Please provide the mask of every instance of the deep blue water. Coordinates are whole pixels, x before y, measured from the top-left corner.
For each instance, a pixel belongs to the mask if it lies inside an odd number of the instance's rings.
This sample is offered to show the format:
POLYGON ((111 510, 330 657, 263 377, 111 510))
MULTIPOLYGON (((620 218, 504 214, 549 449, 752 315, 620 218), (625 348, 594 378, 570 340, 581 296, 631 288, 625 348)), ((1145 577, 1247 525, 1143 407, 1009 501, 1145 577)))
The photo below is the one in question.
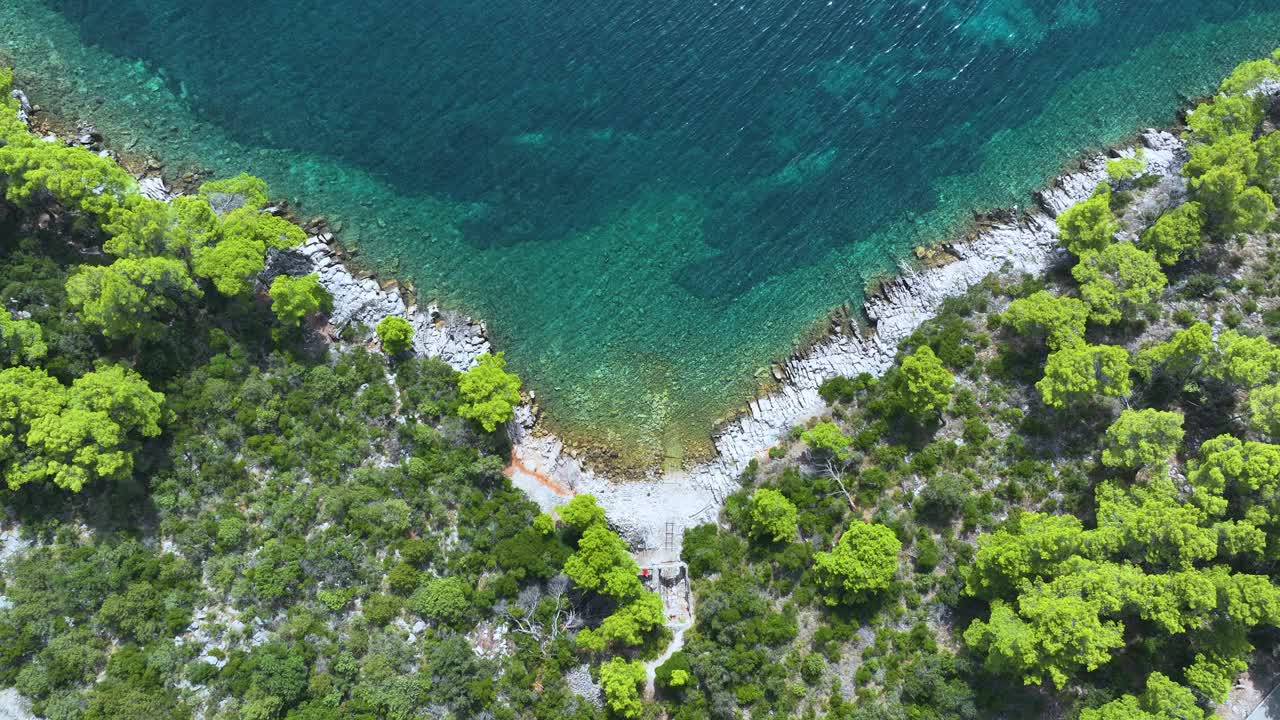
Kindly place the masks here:
POLYGON ((857 298, 863 282, 923 239, 934 239, 975 210, 1016 202, 1079 151, 1121 138, 1142 124, 1168 121, 1185 96, 1206 91, 1231 65, 1280 44, 1276 2, 1170 0, 1166 2, 969 0, 918 2, 797 0, 552 3, 527 0, 409 2, 258 0, 47 0, 86 45, 125 60, 139 59, 198 122, 215 127, 239 148, 286 149, 360 170, 368 177, 329 197, 301 178, 307 173, 245 156, 242 162, 316 210, 347 216, 368 253, 432 291, 483 313, 519 367, 567 424, 591 425, 606 417, 615 431, 663 438, 672 424, 705 427, 751 388, 750 369, 785 349, 829 307, 857 298), (417 199, 450 208, 440 230, 416 219, 411 234, 385 211, 417 199))

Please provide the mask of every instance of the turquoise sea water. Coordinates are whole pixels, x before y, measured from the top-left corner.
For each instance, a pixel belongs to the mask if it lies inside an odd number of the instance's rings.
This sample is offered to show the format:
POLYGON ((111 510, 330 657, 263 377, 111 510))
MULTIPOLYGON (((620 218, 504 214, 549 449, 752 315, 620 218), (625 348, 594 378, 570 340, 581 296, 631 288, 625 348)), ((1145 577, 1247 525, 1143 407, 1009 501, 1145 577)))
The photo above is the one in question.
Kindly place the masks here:
POLYGON ((670 0, 549 3, 530 0, 408 2, 263 0, 6 0, 0 7, 0 46, 37 102, 61 114, 93 121, 113 145, 160 158, 169 173, 192 167, 260 174, 309 213, 339 220, 344 241, 358 246, 366 262, 413 280, 420 292, 481 315, 562 432, 612 444, 632 460, 677 460, 706 451, 709 428, 759 388, 763 365, 785 355, 833 306, 860 301, 865 282, 909 255, 911 248, 959 228, 978 210, 1018 204, 1082 150, 1119 141, 1144 125, 1167 123, 1186 99, 1209 90, 1233 64, 1280 45, 1280 10, 1273 1, 955 0, 911 3, 876 0, 670 0))

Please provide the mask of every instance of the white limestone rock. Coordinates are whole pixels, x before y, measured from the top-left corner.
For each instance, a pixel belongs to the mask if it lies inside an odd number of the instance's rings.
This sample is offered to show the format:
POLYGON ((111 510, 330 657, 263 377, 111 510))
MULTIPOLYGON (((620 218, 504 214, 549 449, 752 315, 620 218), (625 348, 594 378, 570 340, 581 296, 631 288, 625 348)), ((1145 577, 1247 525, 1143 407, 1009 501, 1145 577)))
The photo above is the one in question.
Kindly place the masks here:
POLYGON ((168 202, 178 195, 178 193, 174 193, 169 190, 160 176, 149 176, 139 179, 139 188, 142 195, 151 199, 164 202, 168 202))
POLYGON ((19 121, 25 124, 29 122, 32 108, 28 98, 23 91, 14 88, 11 92, 11 96, 18 101, 17 117, 19 121))
POLYGON ((443 310, 433 303, 424 309, 417 306, 407 306, 397 286, 384 289, 373 277, 358 277, 337 257, 328 243, 334 238, 331 234, 310 236, 296 251, 311 266, 298 274, 313 272, 318 274, 320 282, 332 295, 334 304, 329 320, 338 330, 357 323, 372 328, 387 317, 393 315, 405 318, 415 328, 414 351, 423 356, 439 358, 459 371, 473 367, 479 355, 491 351, 483 323, 477 323, 459 313, 443 310))

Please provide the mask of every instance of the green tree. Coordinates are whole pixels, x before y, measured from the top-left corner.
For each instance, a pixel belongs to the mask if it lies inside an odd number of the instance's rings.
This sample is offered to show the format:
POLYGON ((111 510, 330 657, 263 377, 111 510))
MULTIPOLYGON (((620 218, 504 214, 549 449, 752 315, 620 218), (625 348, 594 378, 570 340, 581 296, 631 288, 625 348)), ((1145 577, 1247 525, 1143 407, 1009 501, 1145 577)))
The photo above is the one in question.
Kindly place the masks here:
POLYGON ((1072 206, 1059 215, 1056 221, 1063 245, 1075 255, 1101 251, 1112 243, 1120 227, 1110 208, 1110 187, 1103 183, 1091 197, 1072 206))
POLYGON ((161 432, 160 424, 164 416, 164 395, 151 389, 145 380, 134 371, 119 365, 104 366, 73 381, 69 395, 71 407, 106 413, 127 432, 143 437, 158 437, 161 432))
POLYGON ((1081 296, 1090 309, 1090 319, 1106 326, 1128 317, 1157 300, 1168 282, 1155 257, 1130 243, 1116 243, 1099 252, 1086 253, 1071 272, 1080 286, 1081 296))
POLYGON ((1203 227, 1204 223, 1200 203, 1188 202, 1164 214, 1142 234, 1138 247, 1152 254, 1162 266, 1172 266, 1184 258, 1198 256, 1203 246, 1203 227))
POLYGON ((225 216, 242 208, 256 210, 264 206, 268 200, 268 188, 265 180, 243 173, 234 177, 203 183, 199 191, 201 196, 207 200, 208 204, 216 210, 218 215, 225 216))
POLYGON ((1199 181, 1192 184, 1192 188, 1212 227, 1223 236, 1229 236, 1259 232, 1268 224, 1275 214, 1276 208, 1271 196, 1260 188, 1247 184, 1248 178, 1241 172, 1232 168, 1218 167, 1207 171, 1199 181))
POLYGON ((1098 708, 1087 708, 1081 711, 1080 720, 1205 720, 1212 716, 1199 708, 1194 693, 1189 689, 1179 685, 1161 673, 1155 672, 1148 677, 1146 691, 1139 697, 1127 694, 1098 708))
POLYGON ((1188 180, 1189 187, 1194 191, 1198 191, 1203 183, 1204 176, 1210 171, 1217 169, 1225 169, 1246 179, 1253 178, 1258 171, 1259 157, 1250 133, 1241 133, 1224 137, 1212 143, 1192 144, 1189 148, 1189 157, 1182 169, 1182 173, 1188 180))
POLYGON ((39 417, 32 422, 25 442, 32 453, 32 459, 9 476, 10 487, 39 479, 51 480, 58 487, 77 492, 86 484, 96 479, 112 479, 127 476, 132 469, 132 456, 120 448, 126 440, 119 425, 113 423, 107 413, 68 408, 59 413, 39 417))
POLYGON ((103 244, 103 251, 118 257, 141 258, 168 255, 173 244, 177 221, 174 208, 167 203, 140 195, 129 195, 116 207, 112 208, 102 226, 103 231, 112 236, 103 244))
POLYGON ((467 593, 467 587, 461 579, 452 576, 433 578, 424 583, 413 593, 408 602, 409 609, 423 617, 441 624, 455 626, 466 620, 471 614, 472 606, 467 593))
MULTIPOLYGON (((0 462, 12 462, 21 456, 26 434, 32 422, 41 417, 59 412, 67 403, 67 390, 43 369, 18 366, 0 370, 0 462)), ((17 488, 12 478, 6 471, 6 477, 11 488, 17 488)))
POLYGON ((810 429, 801 434, 801 438, 812 450, 829 455, 843 461, 849 454, 849 446, 852 440, 842 432, 836 424, 831 422, 820 422, 810 429))
POLYGON ((581 494, 575 496, 566 504, 557 508, 557 513, 563 522, 575 531, 579 536, 589 527, 605 524, 605 511, 598 504, 594 495, 588 494, 581 494))
POLYGON ((610 645, 637 646, 644 643, 646 635, 665 623, 662 600, 658 594, 650 592, 643 592, 634 599, 620 607, 614 612, 605 618, 598 629, 594 630, 588 628, 579 631, 575 641, 579 647, 596 652, 602 651, 610 645))
POLYGON ((1220 380, 1248 388, 1253 388, 1275 381, 1280 372, 1280 350, 1263 337, 1245 335, 1235 330, 1224 330, 1218 337, 1216 351, 1209 364, 1209 374, 1220 380))
POLYGON ((398 316, 388 316, 376 325, 376 331, 384 351, 390 355, 399 355, 410 348, 414 335, 414 330, 411 324, 403 318, 398 316))
POLYGON ((1213 143, 1231 135, 1240 134, 1252 135, 1255 129, 1262 120, 1263 112, 1259 100, 1241 95, 1220 95, 1211 102, 1200 105, 1187 116, 1187 123, 1192 141, 1202 143, 1213 143))
POLYGON ((284 324, 298 326, 306 317, 321 311, 326 311, 332 307, 332 295, 320 284, 318 275, 313 273, 298 277, 279 275, 272 282, 269 293, 272 300, 272 309, 278 319, 284 324))
POLYGON ((478 357, 476 366, 463 373, 459 381, 459 392, 463 402, 458 412, 461 417, 477 421, 487 432, 493 432, 500 425, 513 418, 515 406, 519 404, 521 382, 519 377, 504 370, 506 362, 503 352, 495 355, 485 353, 478 357))
POLYGON ((1079 342, 1083 339, 1089 314, 1088 305, 1075 298, 1056 296, 1045 291, 1039 291, 1026 297, 1014 300, 1000 317, 1002 322, 1023 335, 1033 334, 1042 339, 1054 350, 1079 342))
POLYGON ((217 241, 221 227, 219 218, 203 197, 179 196, 171 200, 169 205, 173 212, 175 225, 168 235, 167 252, 190 264, 193 260, 195 252, 217 241))
MULTIPOLYGON (((1227 658, 1216 656, 1208 656, 1203 653, 1197 653, 1192 665, 1187 667, 1184 672, 1189 685, 1216 703, 1226 703, 1236 678, 1248 669, 1248 663, 1240 657, 1227 658)), ((1206 717, 1203 713, 1192 717, 1206 717)))
POLYGON ((1214 355, 1215 349, 1211 326, 1203 322, 1199 322, 1187 328, 1175 332, 1169 340, 1141 350, 1137 356, 1135 368, 1145 380, 1150 381, 1158 374, 1166 375, 1174 379, 1179 386, 1183 386, 1194 376, 1201 372, 1214 355))
POLYGON ((1026 581, 1049 578, 1060 564, 1080 551, 1085 539, 1083 527, 1079 519, 1068 515, 1053 515, 1031 512, 1019 512, 998 530, 978 537, 975 558, 967 574, 966 593, 990 598, 1009 595, 1026 581))
POLYGON ((889 381, 891 397, 900 410, 920 422, 939 416, 949 403, 954 385, 954 377, 942 364, 929 346, 921 345, 911 354, 903 359, 889 381))
POLYGON ((77 379, 69 390, 40 370, 18 367, 0 371, 0 466, 8 465, 4 475, 11 490, 36 480, 50 480, 60 488, 78 491, 91 480, 122 478, 132 471, 132 438, 159 436, 163 396, 151 390, 138 375, 119 366, 108 366, 77 379))
POLYGON ((1124 348, 1115 346, 1079 344, 1056 351, 1050 355, 1045 370, 1045 376, 1036 385, 1046 405, 1062 408, 1073 402, 1097 395, 1119 397, 1129 395, 1132 386, 1130 376, 1131 368, 1129 354, 1124 348))
POLYGON ((1112 182, 1125 182, 1137 178, 1145 172, 1147 165, 1144 149, 1140 148, 1133 155, 1120 157, 1107 160, 1106 169, 1108 180, 1112 182))
POLYGON ((1095 553, 1105 548, 1110 557, 1122 557, 1159 567, 1190 568, 1193 563, 1211 560, 1218 554, 1218 531, 1206 525, 1207 514, 1197 506, 1183 502, 1169 478, 1153 478, 1148 485, 1123 488, 1113 483, 1104 483, 1096 490, 1098 527, 1091 537, 1095 553))
POLYGON ((1255 431, 1275 439, 1280 439, 1280 384, 1274 384, 1254 389, 1249 395, 1250 425, 1255 431))
POLYGON ((1214 516, 1225 514, 1230 500, 1234 500, 1245 512, 1261 500, 1267 505, 1274 504, 1280 495, 1280 445, 1242 441, 1230 435, 1222 435, 1203 442, 1198 451, 1199 458, 1189 463, 1188 480, 1193 488, 1192 501, 1214 516))
POLYGON ((1263 135, 1252 144, 1256 157, 1256 165, 1254 173, 1251 178, 1274 197, 1280 194, 1280 133, 1272 132, 1263 135))
POLYGON ((1039 684, 1048 679, 1060 690, 1075 675, 1082 671, 1092 671, 1110 661, 1113 652, 1124 646, 1123 627, 1120 622, 1102 619, 1100 600, 1075 596, 1058 597, 1043 591, 1019 597, 1017 610, 1000 600, 992 603, 989 620, 974 620, 963 635, 966 644, 975 652, 985 657, 989 668, 1001 672, 1019 675, 1026 684, 1039 684))
POLYGON ((1224 227, 1230 234, 1242 234, 1263 232, 1276 216, 1276 205, 1270 194, 1257 186, 1248 186, 1236 199, 1233 211, 1224 227))
POLYGON ((615 657, 600 667, 600 682, 609 710, 622 718, 637 718, 643 713, 643 705, 640 695, 640 688, 646 677, 644 666, 638 661, 629 662, 619 657, 615 657))
POLYGON ((45 356, 48 349, 43 337, 43 333, 39 324, 29 319, 14 319, 7 310, 0 307, 0 367, 8 365, 17 365, 36 362, 45 356))
POLYGON ((107 266, 82 265, 66 282, 67 300, 78 309, 86 322, 99 328, 109 338, 155 338, 167 331, 167 320, 175 315, 181 305, 202 294, 187 272, 185 265, 176 259, 161 257, 121 258, 107 266))
POLYGON ((84 148, 45 141, 30 135, 22 125, 12 118, 12 112, 8 110, 4 144, 0 144, 0 170, 5 198, 18 206, 29 207, 42 193, 46 193, 63 206, 73 211, 105 217, 128 196, 137 192, 137 183, 113 158, 100 156, 84 148))
POLYGON ((580 539, 577 549, 565 562, 563 571, 578 587, 603 594, 625 602, 640 595, 643 589, 639 576, 639 567, 629 553, 625 541, 603 525, 596 524, 587 528, 580 539))
POLYGON ((843 533, 831 552, 821 551, 814 554, 814 567, 818 584, 824 592, 824 599, 828 605, 850 604, 860 602, 872 594, 888 589, 897 571, 902 546, 892 529, 881 525, 856 521, 843 533))
POLYGON ((1169 459, 1181 445, 1184 435, 1182 414, 1151 409, 1136 410, 1126 409, 1107 430, 1102 459, 1103 464, 1108 466, 1130 469, 1167 463, 1169 459))
POLYGON ((1257 60, 1244 62, 1237 66, 1227 78, 1223 80, 1219 88, 1219 93, 1225 95, 1236 95, 1245 93, 1253 89, 1266 80, 1280 80, 1280 67, 1273 58, 1264 58, 1257 60))
POLYGON ((197 276, 210 280, 220 293, 227 296, 243 295, 251 289, 253 280, 264 268, 267 249, 284 249, 298 245, 305 241, 305 232, 285 219, 245 206, 231 212, 223 218, 216 242, 193 248, 193 269, 197 276))
POLYGON ((788 542, 795 536, 798 526, 798 514, 796 506, 782 493, 770 488, 760 488, 754 494, 750 503, 751 534, 766 541, 779 542, 788 542))

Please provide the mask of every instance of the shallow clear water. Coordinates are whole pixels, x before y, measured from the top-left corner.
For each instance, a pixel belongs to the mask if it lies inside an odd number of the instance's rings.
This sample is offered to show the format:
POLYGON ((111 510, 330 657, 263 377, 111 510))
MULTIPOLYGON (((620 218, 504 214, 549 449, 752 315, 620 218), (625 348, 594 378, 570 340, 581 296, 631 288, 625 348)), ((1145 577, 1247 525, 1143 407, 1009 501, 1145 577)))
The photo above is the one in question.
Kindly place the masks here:
POLYGON ((171 172, 193 163, 222 172, 255 171, 314 213, 341 220, 344 242, 357 244, 368 262, 414 280, 419 290, 482 316, 561 431, 616 444, 630 459, 679 458, 707 450, 707 431, 760 386, 760 367, 787 352, 831 307, 860 300, 867 279, 891 269, 916 244, 940 238, 982 209, 1017 204, 1081 150, 1120 140, 1144 125, 1167 122, 1184 98, 1207 91, 1231 65, 1280 44, 1280 15, 1273 2, 960 0, 929 2, 798 0, 553 3, 517 0, 435 2, 230 0, 7 0, 0 9, 0 48, 44 106, 95 122, 115 144, 161 157, 171 172))

